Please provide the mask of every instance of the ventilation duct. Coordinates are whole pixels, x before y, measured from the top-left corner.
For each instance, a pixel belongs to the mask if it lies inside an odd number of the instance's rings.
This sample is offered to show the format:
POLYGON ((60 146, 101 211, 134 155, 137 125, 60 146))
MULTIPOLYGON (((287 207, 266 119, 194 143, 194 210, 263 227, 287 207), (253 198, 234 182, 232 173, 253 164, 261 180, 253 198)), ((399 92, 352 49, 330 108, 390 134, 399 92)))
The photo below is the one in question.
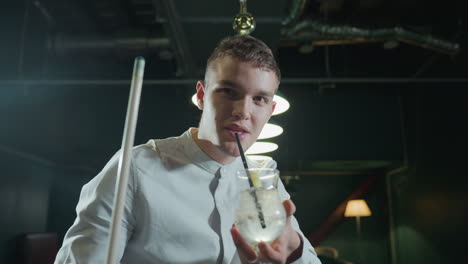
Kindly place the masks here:
POLYGON ((293 1, 290 7, 290 11, 288 16, 282 21, 282 25, 284 26, 288 26, 294 24, 303 14, 305 9, 308 4, 308 0, 297 0, 293 1))
POLYGON ((287 28, 283 28, 282 33, 282 37, 286 40, 291 40, 302 43, 307 42, 312 42, 312 45, 326 45, 349 44, 372 42, 383 42, 398 41, 403 42, 439 52, 453 55, 459 52, 459 44, 450 42, 436 38, 430 35, 426 35, 413 32, 404 29, 400 27, 379 29, 367 29, 344 25, 332 25, 312 20, 305 20, 287 28))

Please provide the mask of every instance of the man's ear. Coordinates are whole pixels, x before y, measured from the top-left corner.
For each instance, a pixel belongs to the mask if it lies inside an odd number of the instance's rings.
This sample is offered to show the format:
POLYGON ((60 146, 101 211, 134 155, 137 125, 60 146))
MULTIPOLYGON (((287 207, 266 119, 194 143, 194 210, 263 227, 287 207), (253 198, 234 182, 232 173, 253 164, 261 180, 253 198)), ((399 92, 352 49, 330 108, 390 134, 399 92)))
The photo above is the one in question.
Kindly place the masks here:
POLYGON ((270 118, 271 117, 276 107, 277 103, 278 102, 273 101, 271 112, 270 118))
POLYGON ((198 81, 196 85, 196 91, 197 105, 200 110, 203 110, 204 106, 204 102, 205 88, 205 83, 204 85, 203 81, 198 81))

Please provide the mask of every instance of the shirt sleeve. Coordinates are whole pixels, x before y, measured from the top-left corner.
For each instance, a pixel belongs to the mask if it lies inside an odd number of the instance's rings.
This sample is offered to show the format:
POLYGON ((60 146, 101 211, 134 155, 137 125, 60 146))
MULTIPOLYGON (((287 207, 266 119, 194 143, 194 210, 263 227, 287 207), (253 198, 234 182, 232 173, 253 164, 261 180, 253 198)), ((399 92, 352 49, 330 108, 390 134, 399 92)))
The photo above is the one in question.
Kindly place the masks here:
MULTIPOLYGON (((67 232, 62 245, 57 255, 55 262, 57 264, 74 263, 72 264, 91 263, 105 263, 106 259, 112 214, 119 159, 120 155, 116 154, 109 162, 100 173, 82 188, 78 204, 76 208, 77 216, 73 224, 67 232)), ((129 176, 125 202, 118 245, 117 258, 120 262, 127 242, 131 235, 134 222, 131 212, 133 201, 133 194, 135 189, 133 160, 132 160, 129 176)))

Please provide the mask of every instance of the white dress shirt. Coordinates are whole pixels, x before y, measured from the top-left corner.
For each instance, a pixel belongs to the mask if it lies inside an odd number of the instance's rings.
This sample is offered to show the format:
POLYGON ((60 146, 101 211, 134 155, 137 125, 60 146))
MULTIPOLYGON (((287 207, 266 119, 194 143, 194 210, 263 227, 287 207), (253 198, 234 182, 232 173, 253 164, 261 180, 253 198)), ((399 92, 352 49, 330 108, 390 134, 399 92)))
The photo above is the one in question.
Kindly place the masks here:
MULTIPOLYGON (((227 165, 223 165, 211 159, 196 145, 189 130, 180 136, 161 140, 151 140, 146 144, 134 148, 129 177, 119 242, 118 258, 121 263, 137 264, 158 263, 240 263, 230 232, 234 219, 234 213, 240 188, 235 172, 243 166, 240 158, 227 165)), ((98 175, 83 187, 77 207, 77 218, 65 236, 63 244, 55 260, 55 264, 70 263, 105 263, 119 156, 116 154, 98 175)), ((302 236, 304 244, 302 256, 296 263, 320 263, 313 248, 299 230, 298 224, 295 218, 291 220, 293 226, 302 236)), ((281 182, 278 188, 282 200, 290 199, 281 182)), ((266 167, 276 167, 276 163, 272 161, 266 167)))

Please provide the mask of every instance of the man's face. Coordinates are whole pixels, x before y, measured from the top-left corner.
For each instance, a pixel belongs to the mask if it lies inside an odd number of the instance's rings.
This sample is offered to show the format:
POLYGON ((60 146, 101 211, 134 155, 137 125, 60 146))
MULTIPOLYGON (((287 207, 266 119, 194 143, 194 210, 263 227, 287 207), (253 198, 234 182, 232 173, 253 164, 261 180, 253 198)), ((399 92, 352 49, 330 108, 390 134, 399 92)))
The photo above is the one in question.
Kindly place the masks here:
POLYGON ((205 78, 206 83, 197 82, 197 96, 199 108, 203 110, 198 135, 199 139, 208 141, 224 153, 230 156, 240 156, 235 137, 237 131, 244 151, 248 149, 256 140, 264 126, 271 116, 275 107, 273 97, 278 87, 278 80, 274 72, 258 68, 247 62, 241 62, 229 56, 213 61, 208 69, 205 78))

